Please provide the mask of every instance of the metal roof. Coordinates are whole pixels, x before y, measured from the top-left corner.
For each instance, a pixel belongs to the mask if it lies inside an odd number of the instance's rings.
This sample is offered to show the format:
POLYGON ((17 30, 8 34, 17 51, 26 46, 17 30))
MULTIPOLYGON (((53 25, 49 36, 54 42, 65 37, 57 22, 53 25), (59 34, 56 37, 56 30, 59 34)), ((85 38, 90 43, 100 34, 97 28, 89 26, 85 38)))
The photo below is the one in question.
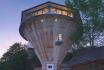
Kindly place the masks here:
POLYGON ((70 60, 64 65, 70 67, 68 66, 72 67, 70 66, 81 64, 95 61, 100 60, 104 60, 104 47, 100 47, 92 49, 79 52, 70 60))

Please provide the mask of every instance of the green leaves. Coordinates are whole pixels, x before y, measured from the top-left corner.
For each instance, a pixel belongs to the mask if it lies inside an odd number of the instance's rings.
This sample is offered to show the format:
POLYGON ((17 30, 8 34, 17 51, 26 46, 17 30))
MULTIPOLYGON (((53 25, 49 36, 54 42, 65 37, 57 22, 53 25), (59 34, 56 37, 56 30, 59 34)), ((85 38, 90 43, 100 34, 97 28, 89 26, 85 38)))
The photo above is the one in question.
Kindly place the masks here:
POLYGON ((72 33, 70 38, 73 42, 78 43, 79 43, 80 38, 81 39, 83 32, 83 28, 81 27, 77 27, 76 31, 72 33))
MULTIPOLYGON (((41 64, 36 55, 34 52, 35 51, 30 52, 32 53, 27 52, 30 50, 27 51, 23 46, 21 43, 16 43, 11 46, 10 47, 8 50, 3 56, 0 60, 0 70, 33 70, 33 69, 32 65, 36 65, 37 63, 37 65, 41 64), (31 54, 31 56, 28 55, 31 54)), ((35 49, 31 49, 33 50, 34 50, 35 49)))
POLYGON ((14 44, 11 46, 10 46, 9 50, 5 53, 1 59, 2 65, 1 63, 1 68, 3 69, 0 69, 1 70, 27 70, 25 69, 26 67, 27 59, 28 55, 24 48, 20 46, 22 45, 20 43, 16 43, 14 44))
MULTIPOLYGON (((96 37, 96 34, 103 31, 104 29, 104 1, 102 0, 67 0, 65 1, 66 7, 67 5, 69 9, 70 8, 73 12, 75 9, 81 12, 80 13, 82 20, 81 18, 84 28, 83 26, 84 30, 84 34, 89 35, 87 37, 89 40, 90 43, 92 40, 93 44, 96 37)), ((79 27, 78 29, 75 33, 71 34, 74 36, 72 38, 74 41, 75 42, 80 39, 77 38, 80 37, 80 32, 81 34, 80 29, 79 27)))

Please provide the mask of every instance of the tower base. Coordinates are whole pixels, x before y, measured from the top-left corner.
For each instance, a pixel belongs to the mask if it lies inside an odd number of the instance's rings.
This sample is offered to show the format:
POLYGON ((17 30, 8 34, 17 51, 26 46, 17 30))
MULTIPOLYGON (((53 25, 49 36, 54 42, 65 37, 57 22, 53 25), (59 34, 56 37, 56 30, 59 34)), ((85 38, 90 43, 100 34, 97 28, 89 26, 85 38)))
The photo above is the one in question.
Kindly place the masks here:
POLYGON ((42 70, 61 70, 61 65, 56 63, 46 63, 42 64, 42 70))

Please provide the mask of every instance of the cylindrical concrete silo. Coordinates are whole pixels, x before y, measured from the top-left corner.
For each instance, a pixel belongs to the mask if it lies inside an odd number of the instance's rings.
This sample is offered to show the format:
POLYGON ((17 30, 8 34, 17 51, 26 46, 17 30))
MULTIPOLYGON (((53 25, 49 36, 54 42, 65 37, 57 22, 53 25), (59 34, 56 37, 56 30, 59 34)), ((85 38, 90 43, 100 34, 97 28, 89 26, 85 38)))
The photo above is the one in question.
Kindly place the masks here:
POLYGON ((36 53, 42 65, 42 70, 60 70, 60 67, 61 63, 67 52, 70 48, 72 44, 72 40, 71 42, 70 37, 71 33, 75 31, 76 29, 76 25, 74 24, 76 24, 73 17, 73 13, 71 13, 71 10, 67 10, 67 8, 65 6, 61 5, 51 2, 48 2, 44 3, 35 7, 29 9, 22 12, 22 18, 20 28, 20 32, 21 36, 31 43, 32 45, 35 49, 35 53, 36 53))

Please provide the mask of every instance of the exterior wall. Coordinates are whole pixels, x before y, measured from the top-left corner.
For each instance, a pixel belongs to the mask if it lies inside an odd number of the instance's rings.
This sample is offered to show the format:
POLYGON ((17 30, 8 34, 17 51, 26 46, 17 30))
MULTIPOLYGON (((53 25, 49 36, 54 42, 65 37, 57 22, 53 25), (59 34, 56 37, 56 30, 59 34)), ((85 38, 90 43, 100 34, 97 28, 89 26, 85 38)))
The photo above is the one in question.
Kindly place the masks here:
POLYGON ((42 68, 40 67, 35 67, 34 70, 42 70, 42 68))
POLYGON ((51 15, 46 15, 34 17, 33 19, 28 22, 27 20, 24 31, 24 35, 32 44, 34 48, 36 48, 35 50, 37 55, 42 63, 42 61, 50 60, 48 61, 55 60, 56 63, 57 61, 61 63, 61 62, 65 55, 67 51, 71 46, 70 47, 71 43, 70 39, 69 39, 72 32, 75 31, 75 22, 74 24, 72 20, 71 22, 71 18, 66 16, 57 15, 53 15, 49 14, 51 15), (64 44, 60 46, 56 46, 55 43, 57 39, 58 33, 59 33, 63 34, 63 38, 64 44))
MULTIPOLYGON (((43 4, 27 10, 23 11, 22 15, 22 19, 21 19, 22 24, 20 26, 20 33, 24 38, 30 42, 35 49, 35 53, 36 53, 42 65, 42 70, 45 70, 49 68, 53 70, 53 69, 56 70, 61 70, 61 63, 63 60, 68 51, 71 47, 72 43, 71 39, 70 39, 73 32, 75 32, 77 28, 76 25, 78 23, 77 19, 80 17, 78 16, 77 18, 75 13, 75 15, 69 10, 65 7, 66 6, 56 4, 54 3, 48 2, 43 4), (47 7, 48 11, 46 12, 45 13, 43 12, 47 10, 45 9, 46 10, 42 9, 45 8, 47 7), (51 9, 55 9, 54 11, 51 9), (62 37, 59 37, 60 36, 62 37)), ((37 69, 41 69, 39 68, 34 68, 37 69)))
MULTIPOLYGON (((61 69, 59 70, 104 70, 104 60, 100 60, 100 61, 91 62, 77 65, 73 66, 70 68, 70 66, 68 67, 61 67, 61 69)), ((42 70, 42 68, 40 67, 35 67, 34 70, 42 70)))
POLYGON ((80 64, 72 67, 72 70, 104 70, 104 60, 100 60, 100 61, 91 62, 83 64, 80 64))
POLYGON ((32 45, 35 49, 35 51, 40 61, 41 61, 42 67, 43 70, 47 70, 45 69, 47 64, 54 64, 55 68, 56 66, 55 70, 59 70, 60 66, 61 63, 63 59, 67 53, 67 52, 71 47, 72 43, 70 39, 71 35, 76 29, 76 23, 73 22, 73 18, 70 17, 57 14, 44 14, 46 15, 42 15, 36 16, 26 21, 24 25, 25 28, 22 30, 24 30, 23 32, 24 36, 28 41, 32 43, 32 45), (62 34, 63 42, 63 44, 61 45, 57 45, 55 44, 57 40, 58 36, 58 34, 62 34))

